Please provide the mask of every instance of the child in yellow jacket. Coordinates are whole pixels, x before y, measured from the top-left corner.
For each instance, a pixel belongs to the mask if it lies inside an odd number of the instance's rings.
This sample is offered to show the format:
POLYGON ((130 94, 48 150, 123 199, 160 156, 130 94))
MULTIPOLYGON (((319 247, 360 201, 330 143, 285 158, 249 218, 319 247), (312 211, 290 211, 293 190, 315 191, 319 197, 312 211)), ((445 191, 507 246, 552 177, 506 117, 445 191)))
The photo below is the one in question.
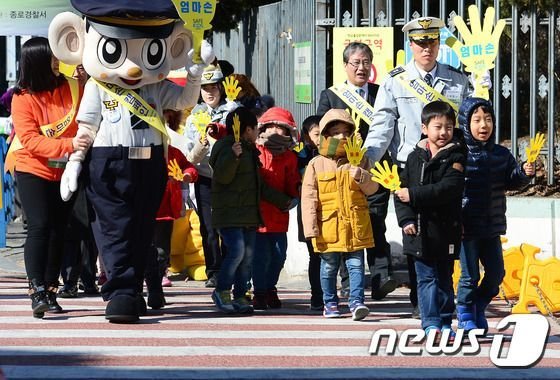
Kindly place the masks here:
POLYGON ((336 293, 336 277, 341 260, 346 264, 350 277, 349 307, 354 320, 362 320, 369 314, 369 310, 364 304, 364 248, 373 247, 374 243, 366 196, 377 191, 379 185, 372 181, 367 158, 363 158, 359 166, 351 165, 348 161, 345 148, 348 139, 356 130, 355 124, 348 113, 343 110, 331 109, 323 117, 320 122, 321 138, 318 155, 310 161, 304 175, 302 190, 302 219, 305 238, 312 238, 315 251, 321 255, 321 285, 323 292, 324 309, 323 315, 328 318, 341 317, 338 307, 338 297, 336 293))

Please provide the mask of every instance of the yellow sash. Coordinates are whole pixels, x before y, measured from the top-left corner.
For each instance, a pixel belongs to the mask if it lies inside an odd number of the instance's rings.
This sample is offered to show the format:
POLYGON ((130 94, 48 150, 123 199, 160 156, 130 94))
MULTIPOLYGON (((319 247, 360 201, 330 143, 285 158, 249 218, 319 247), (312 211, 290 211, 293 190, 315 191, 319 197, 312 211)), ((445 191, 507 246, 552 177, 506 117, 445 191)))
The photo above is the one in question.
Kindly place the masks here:
MULTIPOLYGON (((77 109, 79 96, 79 85, 76 79, 70 78, 66 78, 70 88, 72 100, 72 107, 68 114, 57 121, 40 127, 41 133, 47 137, 52 138, 57 138, 65 132, 74 118, 77 109)), ((15 159, 14 152, 24 148, 16 134, 11 143, 6 156, 4 167, 4 172, 9 172, 13 174, 15 167, 15 159)))
POLYGON ((361 119, 365 121, 369 125, 371 125, 373 121, 374 110, 372 105, 371 105, 364 99, 355 92, 355 91, 345 84, 342 84, 338 86, 333 86, 329 89, 334 92, 339 98, 343 100, 350 109, 360 116, 361 119))
POLYGON ((115 100, 122 104, 134 115, 138 117, 163 134, 168 139, 169 137, 164 124, 158 113, 135 92, 121 87, 115 84, 102 82, 92 79, 95 83, 115 100))
POLYGON ((451 106, 458 113, 458 106, 433 88, 427 85, 428 84, 421 80, 410 80, 407 78, 406 71, 403 69, 401 72, 394 76, 403 86, 407 90, 423 103, 426 104, 438 100, 443 101, 451 105, 451 106))

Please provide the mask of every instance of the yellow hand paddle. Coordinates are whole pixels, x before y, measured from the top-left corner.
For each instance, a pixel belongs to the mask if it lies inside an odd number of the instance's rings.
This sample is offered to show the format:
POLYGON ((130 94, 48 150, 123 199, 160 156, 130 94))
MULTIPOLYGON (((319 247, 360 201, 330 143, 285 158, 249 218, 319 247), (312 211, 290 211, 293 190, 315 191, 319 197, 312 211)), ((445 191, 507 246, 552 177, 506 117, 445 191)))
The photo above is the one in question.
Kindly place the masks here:
POLYGON ((240 140, 240 122, 239 115, 235 114, 233 118, 233 130, 234 134, 235 142, 239 142, 240 140))
POLYGON ((543 133, 537 133, 535 137, 530 139, 530 145, 527 147, 525 149, 527 157, 527 163, 534 163, 539 155, 541 150, 544 145, 545 141, 545 138, 543 133))
MULTIPOLYGON (((461 16, 455 16, 453 20, 464 42, 464 44, 459 41, 454 37, 450 37, 444 42, 455 51, 461 61, 465 66, 465 70, 473 73, 476 81, 482 75, 494 67, 494 62, 498 52, 500 37, 506 24, 505 20, 499 19, 494 26, 495 11, 493 7, 488 7, 485 13, 483 26, 481 27, 479 10, 476 5, 470 5, 468 9, 471 30, 469 30, 465 22, 461 16)), ((487 87, 479 86, 475 86, 475 96, 487 99, 489 98, 487 87)))
POLYGON ((211 22, 214 16, 216 9, 216 0, 207 0, 203 1, 199 0, 172 0, 173 3, 181 19, 183 20, 185 28, 191 30, 193 37, 193 47, 194 51, 193 60, 194 63, 202 63, 200 52, 204 31, 211 28, 211 22))
POLYGON ((355 133, 348 139, 347 143, 344 147, 347 154, 347 158, 350 164, 354 166, 359 166, 366 151, 366 149, 361 147, 363 142, 361 138, 358 133, 355 133))
POLYGON ((173 158, 168 164, 168 176, 173 178, 178 181, 182 182, 185 176, 178 164, 177 160, 173 158))
POLYGON ((237 98, 242 89, 238 84, 239 84, 238 80, 232 75, 226 77, 224 83, 224 87, 226 95, 226 98, 230 101, 235 101, 237 98))
POLYGON ((390 169, 387 161, 383 161, 383 166, 378 162, 375 163, 375 168, 369 169, 373 175, 372 180, 380 184, 391 191, 395 191, 400 189, 401 184, 399 176, 397 170, 397 165, 393 164, 390 169))
POLYGON ((193 114, 193 123, 194 125, 197 129, 201 137, 201 139, 204 139, 206 135, 206 129, 208 125, 211 121, 211 117, 210 116, 207 112, 204 111, 200 111, 193 114))

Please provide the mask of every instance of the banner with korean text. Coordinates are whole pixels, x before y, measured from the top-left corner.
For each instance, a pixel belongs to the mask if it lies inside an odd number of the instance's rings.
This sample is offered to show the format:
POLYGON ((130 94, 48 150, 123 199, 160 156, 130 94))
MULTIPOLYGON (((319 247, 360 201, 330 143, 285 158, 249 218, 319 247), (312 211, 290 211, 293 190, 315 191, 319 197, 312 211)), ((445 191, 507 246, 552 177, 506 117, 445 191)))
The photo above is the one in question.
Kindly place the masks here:
POLYGON ((52 19, 59 13, 69 11, 76 13, 76 11, 71 5, 69 0, 0 0, 0 35, 5 36, 30 35, 37 36, 47 36, 48 32, 48 27, 52 19))
POLYGON ((346 78, 343 62, 343 52, 345 47, 351 42, 362 42, 368 45, 371 49, 373 53, 373 57, 372 68, 369 82, 380 84, 387 73, 387 62, 391 62, 391 68, 393 64, 393 48, 394 44, 392 27, 335 27, 333 31, 333 84, 342 83, 346 78))

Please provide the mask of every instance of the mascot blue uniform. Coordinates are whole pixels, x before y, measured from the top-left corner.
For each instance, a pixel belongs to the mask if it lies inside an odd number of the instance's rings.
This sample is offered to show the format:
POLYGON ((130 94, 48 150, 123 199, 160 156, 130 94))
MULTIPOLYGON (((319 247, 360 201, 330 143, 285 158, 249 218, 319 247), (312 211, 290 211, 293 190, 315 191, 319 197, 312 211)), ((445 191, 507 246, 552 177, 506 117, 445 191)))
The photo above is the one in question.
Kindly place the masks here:
POLYGON ((55 56, 67 64, 82 64, 91 78, 87 83, 76 119, 79 125, 78 135, 88 137, 91 142, 90 148, 70 155, 61 183, 61 197, 67 201, 77 187, 77 179, 83 167, 86 190, 94 211, 92 227, 97 245, 104 263, 108 280, 101 289, 104 300, 108 301, 104 317, 112 322, 135 322, 146 312, 146 304, 142 295, 143 278, 146 260, 151 251, 151 244, 156 214, 167 180, 165 157, 167 137, 161 118, 164 109, 182 110, 195 105, 200 94, 200 80, 204 67, 214 58, 211 46, 204 42, 201 48, 202 63, 194 64, 192 60, 192 34, 178 21, 178 14, 170 0, 113 0, 107 3, 100 1, 72 0, 72 4, 84 17, 67 12, 56 15, 49 28, 49 42, 55 56), (170 71, 184 66, 187 71, 187 83, 184 88, 164 79, 170 71))

